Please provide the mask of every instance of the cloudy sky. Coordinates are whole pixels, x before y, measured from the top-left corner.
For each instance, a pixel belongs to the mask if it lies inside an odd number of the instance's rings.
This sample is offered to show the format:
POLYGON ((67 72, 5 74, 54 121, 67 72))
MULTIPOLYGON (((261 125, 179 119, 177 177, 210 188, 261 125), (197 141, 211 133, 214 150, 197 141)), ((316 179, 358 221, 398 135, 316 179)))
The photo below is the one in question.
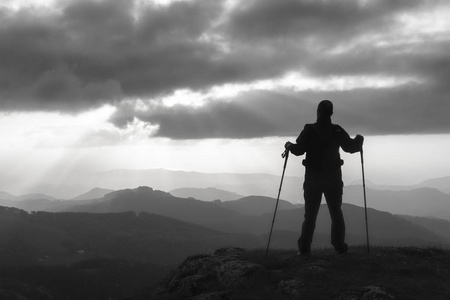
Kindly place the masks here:
MULTIPOLYGON (((365 136, 366 177, 376 183, 413 184, 425 179, 450 175, 450 84, 450 2, 443 0, 222 0, 199 0, 169 1, 136 0, 18 1, 11 0, 0 3, 0 157, 2 190, 14 189, 11 184, 26 186, 41 181, 62 180, 66 174, 84 171, 99 171, 119 168, 132 169, 162 168, 189 171, 281 174, 283 161, 280 156, 285 141, 294 140, 305 124, 314 122, 317 103, 323 99, 333 100, 335 107, 333 121, 344 127, 352 137, 358 133, 365 136)), ((360 179, 360 155, 345 155, 345 181, 360 179)), ((302 176, 301 158, 291 157, 287 171, 289 175, 302 176)))

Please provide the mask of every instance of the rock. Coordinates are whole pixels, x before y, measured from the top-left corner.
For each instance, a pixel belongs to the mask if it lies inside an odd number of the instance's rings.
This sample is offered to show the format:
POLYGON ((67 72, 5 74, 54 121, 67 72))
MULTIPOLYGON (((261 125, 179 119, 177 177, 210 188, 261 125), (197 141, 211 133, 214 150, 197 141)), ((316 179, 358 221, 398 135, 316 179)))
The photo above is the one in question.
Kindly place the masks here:
POLYGON ((237 247, 223 247, 225 248, 221 248, 215 251, 214 254, 216 256, 225 256, 223 255, 229 256, 238 255, 246 251, 245 250, 245 249, 237 247))
POLYGON ((198 300, 203 299, 226 299, 230 298, 230 294, 229 290, 246 283, 255 274, 264 269, 261 265, 245 261, 239 259, 239 255, 245 251, 244 249, 227 247, 219 249, 212 255, 202 254, 188 257, 183 263, 169 274, 161 283, 156 291, 156 295, 169 295, 176 294, 185 297, 191 297, 198 300))
POLYGON ((304 267, 306 271, 307 270, 313 272, 323 272, 327 270, 327 269, 321 266, 313 264, 309 264, 311 265, 308 265, 304 267))
POLYGON ((336 300, 394 300, 395 298, 384 291, 382 288, 374 286, 366 286, 368 287, 361 288, 346 292, 335 299, 336 300))
POLYGON ((278 284, 278 288, 281 292, 283 294, 288 296, 292 298, 298 298, 301 296, 301 292, 302 288, 304 288, 305 284, 299 279, 293 279, 291 280, 283 280, 278 284))
POLYGON ((214 275, 209 271, 216 266, 212 264, 211 255, 202 255, 189 256, 179 267, 169 273, 169 274, 161 283, 156 292, 158 294, 162 294, 181 293, 187 295, 195 295, 207 290, 209 285, 214 283, 216 279, 214 275))
POLYGON ((232 292, 230 291, 221 291, 217 292, 207 293, 192 297, 190 300, 228 300, 232 296, 232 292))
POLYGON ((306 264, 302 267, 306 270, 313 272, 323 272, 327 270, 330 266, 331 264, 327 261, 323 260, 319 260, 314 263, 312 263, 306 264))
POLYGON ((221 265, 217 268, 217 275, 219 280, 222 284, 228 288, 234 288, 246 283, 247 280, 254 274, 259 271, 263 269, 263 266, 245 261, 233 260, 225 263, 221 265))

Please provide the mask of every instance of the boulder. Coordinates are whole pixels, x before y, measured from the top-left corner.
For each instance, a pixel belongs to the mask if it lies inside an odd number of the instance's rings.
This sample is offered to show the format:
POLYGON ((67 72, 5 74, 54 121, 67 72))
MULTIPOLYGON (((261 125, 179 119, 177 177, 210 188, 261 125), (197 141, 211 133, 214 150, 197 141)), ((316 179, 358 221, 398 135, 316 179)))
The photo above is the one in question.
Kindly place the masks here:
POLYGON ((254 275, 263 269, 261 265, 239 259, 239 255, 245 251, 245 249, 228 247, 219 249, 212 255, 202 254, 188 257, 182 264, 172 271, 161 283, 156 291, 156 295, 178 295, 195 299, 224 299, 229 298, 230 290, 244 284, 254 275))
POLYGON ((396 298, 386 293, 382 288, 375 286, 366 286, 368 287, 360 288, 346 292, 335 299, 336 300, 393 300, 396 298))
POLYGON ((297 299, 301 296, 301 291, 305 286, 304 282, 302 280, 298 279, 292 279, 290 280, 283 280, 279 282, 278 287, 278 288, 283 295, 286 295, 292 298, 297 299))

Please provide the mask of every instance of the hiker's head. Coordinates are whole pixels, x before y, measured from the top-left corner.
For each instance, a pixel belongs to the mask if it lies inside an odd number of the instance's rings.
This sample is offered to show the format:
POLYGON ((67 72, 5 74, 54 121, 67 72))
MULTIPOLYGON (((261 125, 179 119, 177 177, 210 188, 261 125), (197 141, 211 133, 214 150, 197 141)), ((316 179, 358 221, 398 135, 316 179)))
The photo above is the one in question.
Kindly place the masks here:
POLYGON ((333 113, 333 105, 331 101, 327 100, 322 100, 319 104, 317 110, 317 117, 320 118, 330 118, 333 113))

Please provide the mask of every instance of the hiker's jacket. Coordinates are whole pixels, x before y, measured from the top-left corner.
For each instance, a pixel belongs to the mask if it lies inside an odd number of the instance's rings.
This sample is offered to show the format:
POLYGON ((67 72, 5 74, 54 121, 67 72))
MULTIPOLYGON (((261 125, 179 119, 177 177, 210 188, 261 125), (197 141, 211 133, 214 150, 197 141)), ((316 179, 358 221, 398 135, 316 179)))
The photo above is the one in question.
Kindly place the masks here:
POLYGON ((345 152, 354 153, 360 151, 362 144, 355 139, 350 138, 349 134, 340 126, 331 123, 322 123, 306 124, 304 128, 296 140, 296 144, 292 144, 289 148, 290 152, 298 156, 306 153, 306 157, 303 161, 304 166, 306 167, 304 188, 327 185, 342 187, 342 179, 341 166, 343 162, 340 157, 339 148, 342 148, 345 152))

